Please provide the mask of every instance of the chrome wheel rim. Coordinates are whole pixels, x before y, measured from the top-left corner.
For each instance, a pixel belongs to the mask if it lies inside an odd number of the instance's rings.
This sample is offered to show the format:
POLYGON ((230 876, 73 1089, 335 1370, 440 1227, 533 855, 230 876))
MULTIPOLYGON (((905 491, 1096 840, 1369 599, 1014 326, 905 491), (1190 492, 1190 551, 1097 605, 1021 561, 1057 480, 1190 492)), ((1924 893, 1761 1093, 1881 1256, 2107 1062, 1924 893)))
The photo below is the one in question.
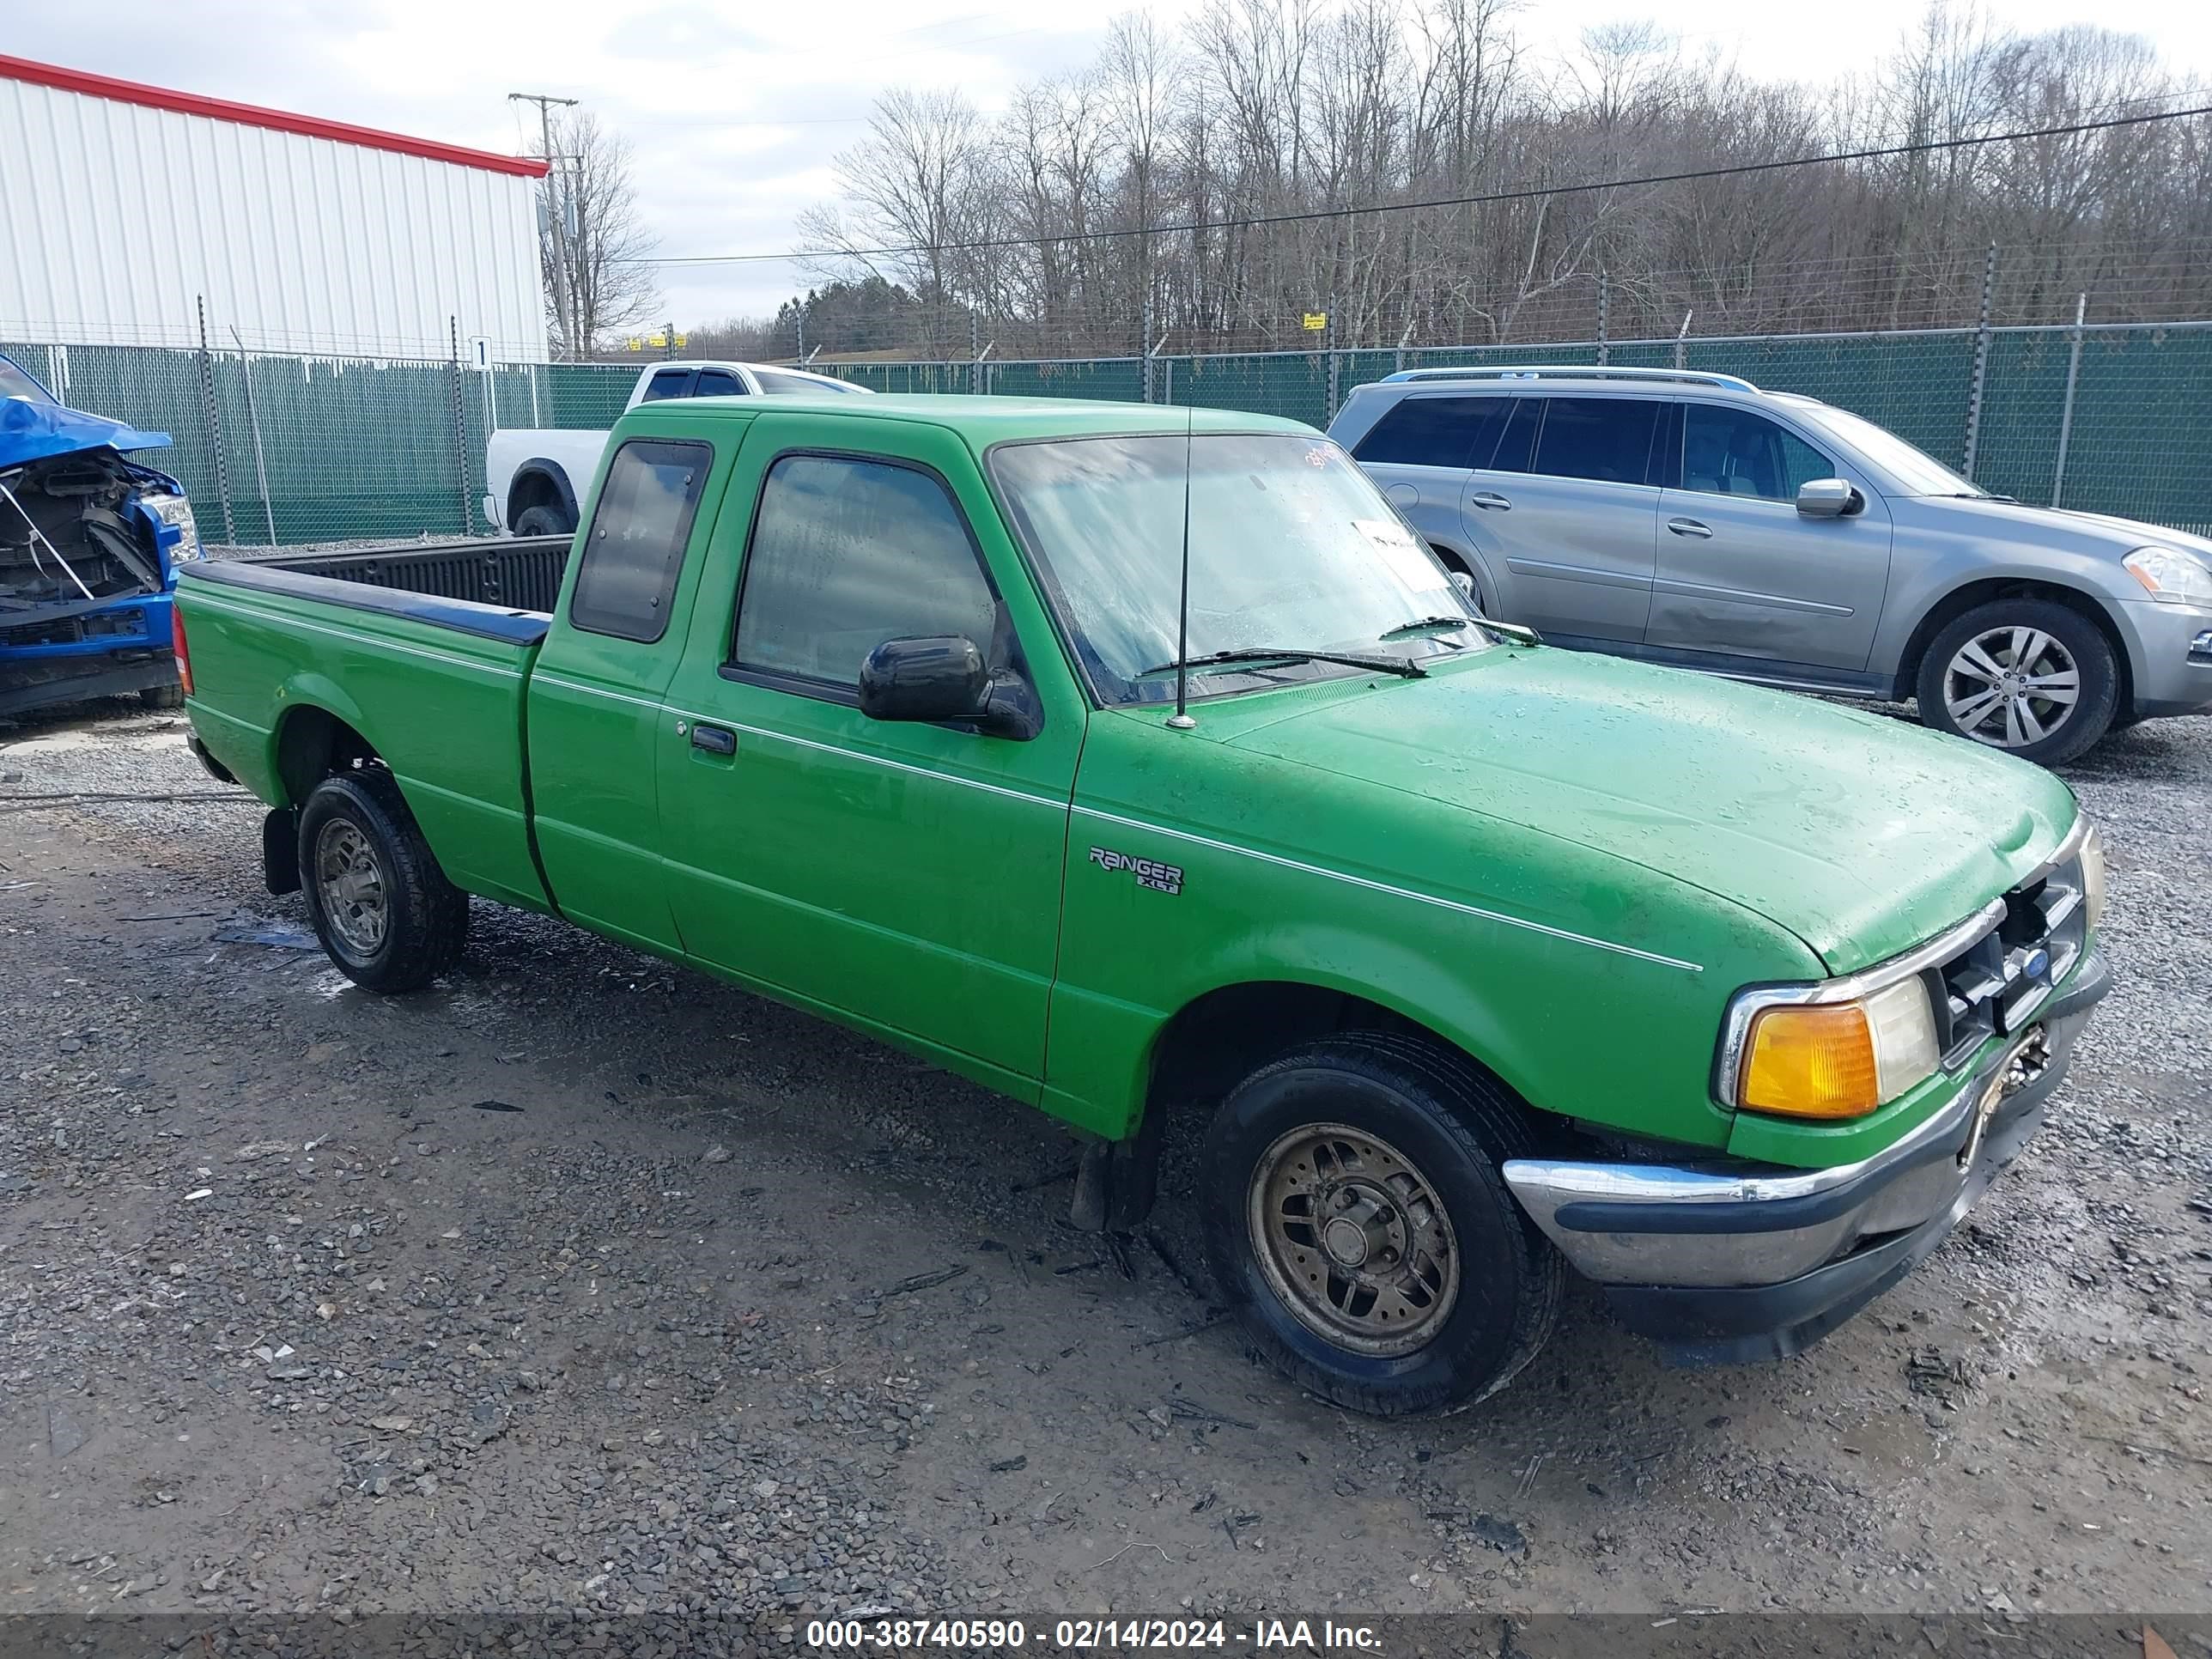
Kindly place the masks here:
POLYGON ((360 827, 345 818, 334 818, 320 828, 314 848, 314 870, 321 909, 332 933, 349 953, 365 958, 379 951, 387 933, 389 917, 387 884, 372 844, 360 827))
POLYGON ((1461 1282, 1453 1231, 1432 1182, 1398 1149, 1370 1133, 1334 1122, 1304 1126, 1277 1139, 1255 1163, 1248 1190, 1248 1228, 1255 1256, 1279 1300, 1304 1328, 1337 1347, 1377 1357, 1408 1353, 1430 1341, 1455 1306, 1461 1282))
POLYGON ((1960 732, 1986 744, 2006 749, 2023 748, 2052 736, 2072 718, 2081 692, 2079 665, 2063 644, 2046 631, 2027 626, 2005 626, 1987 630, 1963 643, 1946 668, 1942 690, 1948 714, 1960 732))

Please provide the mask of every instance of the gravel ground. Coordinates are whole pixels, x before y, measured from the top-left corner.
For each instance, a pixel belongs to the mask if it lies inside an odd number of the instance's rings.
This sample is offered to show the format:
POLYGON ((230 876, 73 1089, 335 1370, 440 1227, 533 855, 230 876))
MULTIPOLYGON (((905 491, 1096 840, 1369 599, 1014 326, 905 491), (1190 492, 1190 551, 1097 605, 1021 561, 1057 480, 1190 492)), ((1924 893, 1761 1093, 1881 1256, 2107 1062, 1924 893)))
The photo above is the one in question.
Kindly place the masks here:
POLYGON ((375 1613, 489 1609, 700 1613, 738 1646, 778 1651, 807 1616, 856 1608, 1067 1613, 1790 1609, 1972 1613, 2212 1611, 2211 1435, 2203 1401, 2212 1320, 2212 881, 2205 834, 2212 720, 2159 722, 2121 734, 2069 775, 2108 833, 2114 890, 2106 936, 2121 975, 2039 1139, 1960 1231, 1911 1279, 1807 1357, 1762 1368, 1671 1370, 1582 1293, 1547 1352, 1501 1398, 1444 1422, 1378 1424, 1316 1405, 1259 1365, 1209 1298, 1180 1162, 1152 1227, 1118 1247, 1065 1227, 1071 1146, 1047 1121, 886 1048, 550 921, 482 907, 464 970, 434 993, 383 1000, 355 990, 301 939, 303 910, 259 890, 256 808, 221 791, 188 758, 179 718, 108 713, 0 732, 0 1583, 9 1612, 375 1613))

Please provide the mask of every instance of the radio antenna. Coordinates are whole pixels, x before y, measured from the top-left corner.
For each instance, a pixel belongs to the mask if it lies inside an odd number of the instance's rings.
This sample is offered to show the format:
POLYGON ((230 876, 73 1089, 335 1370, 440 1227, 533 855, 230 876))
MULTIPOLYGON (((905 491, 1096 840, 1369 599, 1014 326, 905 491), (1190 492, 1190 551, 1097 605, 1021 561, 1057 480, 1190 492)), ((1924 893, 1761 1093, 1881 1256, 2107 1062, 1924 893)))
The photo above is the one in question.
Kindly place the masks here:
POLYGON ((1186 410, 1185 483, 1182 508, 1178 629, 1176 652, 1176 712, 1165 722, 1171 729, 1193 730, 1198 722, 1187 713, 1188 633, 1189 606, 1190 536, 1193 435, 1194 404, 1186 410))

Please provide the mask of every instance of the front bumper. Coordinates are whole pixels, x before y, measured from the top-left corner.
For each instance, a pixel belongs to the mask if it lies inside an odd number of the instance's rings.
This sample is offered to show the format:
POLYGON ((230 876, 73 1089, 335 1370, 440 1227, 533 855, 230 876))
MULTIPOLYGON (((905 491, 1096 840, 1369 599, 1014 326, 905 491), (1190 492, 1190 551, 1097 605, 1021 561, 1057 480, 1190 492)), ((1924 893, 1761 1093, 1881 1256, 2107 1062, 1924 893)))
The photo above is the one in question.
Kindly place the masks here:
POLYGON ((1503 1172, 1516 1199, 1577 1269, 1602 1285, 1625 1325, 1663 1344, 1674 1358, 1694 1363, 1730 1363, 1787 1356, 1808 1347, 1895 1283, 1941 1243, 2039 1126, 2045 1102, 2063 1078, 2075 1039, 2112 981, 2102 957, 2090 953, 2039 1013, 2048 1058, 1983 1121, 1979 1103, 2014 1054, 2010 1044, 1976 1069, 1950 1104, 1884 1151, 1856 1164, 1808 1172, 1730 1160, 1682 1166, 1524 1159, 1509 1161, 1503 1172))
POLYGON ((2212 609, 2152 601, 2127 601, 2114 606, 2128 641, 2135 714, 2143 718, 2192 714, 2212 705, 2212 609))

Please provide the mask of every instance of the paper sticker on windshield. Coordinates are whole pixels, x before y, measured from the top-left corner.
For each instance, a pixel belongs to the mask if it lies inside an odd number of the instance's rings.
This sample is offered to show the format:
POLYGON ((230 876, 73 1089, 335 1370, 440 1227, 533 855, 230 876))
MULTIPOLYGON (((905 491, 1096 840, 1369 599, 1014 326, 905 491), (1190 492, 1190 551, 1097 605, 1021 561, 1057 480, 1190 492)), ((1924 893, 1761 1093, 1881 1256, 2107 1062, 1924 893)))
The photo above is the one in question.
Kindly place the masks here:
POLYGON ((1362 519, 1352 521, 1382 556, 1385 564, 1404 586, 1415 593, 1449 588, 1449 576, 1398 520, 1362 519))

